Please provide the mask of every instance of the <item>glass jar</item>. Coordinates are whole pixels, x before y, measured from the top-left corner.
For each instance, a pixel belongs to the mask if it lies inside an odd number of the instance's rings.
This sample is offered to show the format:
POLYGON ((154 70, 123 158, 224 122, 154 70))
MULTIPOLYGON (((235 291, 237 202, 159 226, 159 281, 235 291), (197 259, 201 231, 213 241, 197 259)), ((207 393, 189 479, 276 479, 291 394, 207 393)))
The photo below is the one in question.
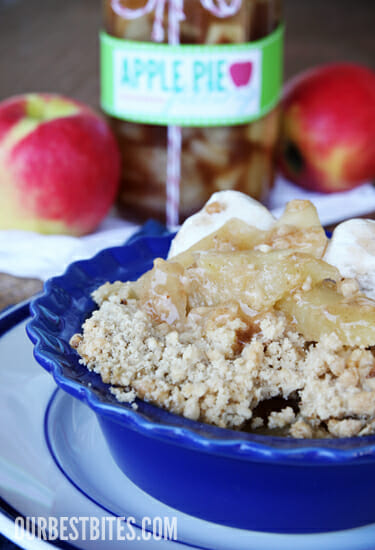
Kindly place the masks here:
MULTIPOLYGON (((264 200, 273 184, 275 169, 275 154, 279 125, 279 110, 276 98, 256 119, 248 123, 214 126, 182 127, 181 173, 180 184, 180 222, 200 208, 215 191, 227 189, 239 190, 259 200, 264 200)), ((116 114, 106 107, 102 92, 102 104, 119 143, 123 163, 121 188, 117 203, 119 210, 126 218, 141 221, 151 217, 165 222, 167 157, 167 126, 134 122, 116 114)), ((281 0, 243 0, 237 13, 229 17, 219 18, 205 8, 199 0, 184 0, 184 19, 180 22, 179 37, 181 45, 219 45, 259 43, 280 29, 282 17, 281 0)), ((155 13, 151 12, 132 19, 125 18, 115 12, 113 0, 104 0, 104 17, 106 34, 126 41, 151 42, 155 13)), ((145 0, 121 0, 120 5, 135 10, 145 6, 145 0)), ((168 43, 168 9, 163 16, 164 43, 168 43)), ((281 55, 278 57, 276 71, 276 87, 281 87, 281 55)), ((107 73, 103 78, 105 57, 102 51, 102 88, 106 85, 107 73)), ((237 86, 243 85, 237 79, 237 86)))

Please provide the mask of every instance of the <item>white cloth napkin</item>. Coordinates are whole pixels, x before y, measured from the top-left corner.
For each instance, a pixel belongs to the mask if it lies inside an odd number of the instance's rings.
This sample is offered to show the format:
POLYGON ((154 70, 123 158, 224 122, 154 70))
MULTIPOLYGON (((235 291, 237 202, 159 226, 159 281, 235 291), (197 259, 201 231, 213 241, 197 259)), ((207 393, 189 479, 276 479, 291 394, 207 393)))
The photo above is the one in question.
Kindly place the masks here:
POLYGON ((78 238, 74 237, 57 235, 42 235, 34 232, 18 231, 0 231, 0 271, 13 275, 23 277, 37 278, 44 280, 62 273, 71 262, 92 257, 99 251, 110 246, 117 246, 123 244, 139 227, 138 225, 112 217, 108 217, 94 234, 78 238))
MULTIPOLYGON (((64 236, 46 236, 30 232, 18 231, 0 231, 0 271, 22 277, 34 277, 44 280, 62 273, 71 262, 91 257, 102 249, 123 244, 139 227, 135 224, 109 216, 94 234, 79 238, 64 236)), ((375 210, 375 188, 369 183, 347 192, 331 194, 324 194, 308 192, 284 180, 279 178, 270 196, 268 206, 276 217, 280 216, 286 203, 293 198, 307 199, 312 200, 318 210, 322 224, 327 225, 351 217, 359 216, 375 210)))

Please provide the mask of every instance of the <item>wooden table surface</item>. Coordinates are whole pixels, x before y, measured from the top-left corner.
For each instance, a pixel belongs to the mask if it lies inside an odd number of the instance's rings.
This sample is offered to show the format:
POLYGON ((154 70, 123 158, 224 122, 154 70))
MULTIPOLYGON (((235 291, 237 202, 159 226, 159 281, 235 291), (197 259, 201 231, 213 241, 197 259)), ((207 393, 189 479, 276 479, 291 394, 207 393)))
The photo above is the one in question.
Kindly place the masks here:
MULTIPOLYGON (((101 0, 0 0, 0 100, 11 95, 34 91, 46 91, 63 93, 97 107, 99 103, 98 54, 98 32, 101 22, 101 0)), ((285 74, 287 78, 308 67, 318 64, 343 60, 363 63, 374 67, 375 57, 375 0, 284 0, 287 29, 285 52, 285 74)), ((37 281, 19 281, 6 275, 0 275, 0 308, 9 303, 13 303, 36 291, 40 285, 37 281)))

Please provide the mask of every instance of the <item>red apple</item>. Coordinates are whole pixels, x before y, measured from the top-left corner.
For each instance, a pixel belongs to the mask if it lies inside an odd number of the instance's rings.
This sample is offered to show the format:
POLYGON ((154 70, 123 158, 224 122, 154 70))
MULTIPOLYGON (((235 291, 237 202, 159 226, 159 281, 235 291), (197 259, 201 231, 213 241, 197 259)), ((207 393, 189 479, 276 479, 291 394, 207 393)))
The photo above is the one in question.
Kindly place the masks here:
POLYGON ((290 180, 308 189, 329 193, 350 189, 364 182, 375 178, 375 73, 367 68, 351 64, 333 64, 314 69, 303 74, 292 82, 286 90, 283 102, 282 129, 280 167, 285 176, 290 180))
POLYGON ((62 233, 74 235, 81 235, 93 231, 107 213, 114 201, 118 188, 120 169, 120 156, 116 142, 106 122, 89 108, 70 99, 58 95, 30 94, 9 99, 0 103, 0 229, 18 229, 38 231, 44 233, 62 233))

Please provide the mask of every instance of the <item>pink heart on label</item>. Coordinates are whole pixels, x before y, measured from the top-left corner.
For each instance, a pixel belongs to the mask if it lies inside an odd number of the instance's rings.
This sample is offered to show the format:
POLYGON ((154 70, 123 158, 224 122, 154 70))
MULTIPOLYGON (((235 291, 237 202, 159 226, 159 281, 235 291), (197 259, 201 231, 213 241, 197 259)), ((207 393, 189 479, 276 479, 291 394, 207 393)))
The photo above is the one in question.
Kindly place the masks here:
POLYGON ((230 71, 231 77, 236 87, 246 86, 249 82, 251 78, 253 66, 252 62, 238 62, 230 65, 230 71))

